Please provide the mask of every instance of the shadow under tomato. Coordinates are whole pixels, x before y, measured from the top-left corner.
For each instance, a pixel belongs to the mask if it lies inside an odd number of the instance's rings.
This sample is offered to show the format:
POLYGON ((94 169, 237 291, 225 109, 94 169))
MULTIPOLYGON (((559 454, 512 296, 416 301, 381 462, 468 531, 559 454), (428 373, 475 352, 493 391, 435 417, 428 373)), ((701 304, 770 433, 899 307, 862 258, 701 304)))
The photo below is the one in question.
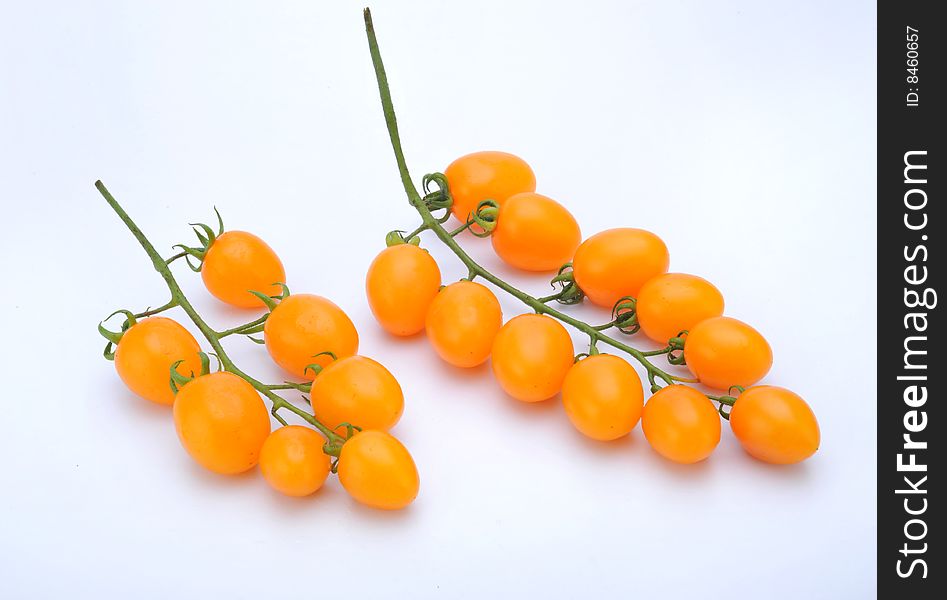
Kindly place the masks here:
POLYGON ((361 522, 369 522, 376 525, 395 524, 407 523, 412 521, 415 517, 417 510, 415 506, 416 502, 400 510, 382 510, 369 507, 359 503, 351 498, 339 498, 339 504, 347 504, 348 512, 361 522))
POLYGON ((208 489, 212 488, 223 489, 237 488, 249 485, 266 485, 257 467, 252 468, 242 473, 231 475, 226 475, 213 472, 203 467, 189 457, 184 449, 180 447, 175 450, 181 454, 181 462, 186 463, 186 468, 192 479, 199 485, 208 489))
POLYGON ((347 502, 347 496, 338 484, 335 475, 331 475, 321 488, 311 495, 300 497, 287 496, 271 488, 261 479, 261 485, 265 486, 267 493, 266 498, 281 515, 302 515, 313 510, 327 510, 330 505, 335 509, 336 504, 347 502))
POLYGON ((567 426, 571 429, 572 436, 572 441, 581 448, 582 451, 599 455, 618 456, 631 455, 640 449, 644 440, 637 439, 637 429, 622 437, 611 441, 602 441, 593 439, 583 434, 572 426, 566 417, 567 426))
POLYGON ((471 381, 481 381, 486 377, 492 378, 492 373, 488 360, 481 364, 473 367, 460 367, 452 365, 441 359, 431 347, 429 363, 438 365, 440 370, 453 378, 459 379, 466 382, 471 381))
POLYGON ((638 456, 656 469, 660 469, 670 477, 683 482, 696 483, 703 482, 710 478, 715 470, 723 467, 721 457, 717 457, 712 454, 708 458, 696 463, 688 464, 677 463, 662 456, 655 451, 648 445, 644 438, 638 449, 638 456))
POLYGON ((440 357, 436 350, 427 342, 427 337, 418 333, 419 338, 424 339, 424 363, 428 369, 433 369, 437 370, 439 374, 466 382, 476 380, 481 380, 488 377, 492 378, 493 374, 490 369, 490 360, 489 358, 475 367, 457 367, 449 363, 440 357))
POLYGON ((772 479, 774 483, 785 484, 792 486, 798 486, 810 483, 815 479, 813 462, 819 460, 818 453, 808 459, 796 464, 782 465, 767 463, 754 458, 741 449, 738 458, 741 463, 741 468, 751 470, 754 474, 767 479, 772 479))
POLYGON ((258 484, 267 488, 264 495, 274 508, 280 519, 302 516, 312 511, 347 511, 360 521, 369 521, 380 524, 405 522, 410 519, 413 511, 413 504, 401 510, 389 511, 374 509, 358 503, 347 494, 340 484, 336 475, 330 475, 324 486, 312 495, 301 497, 293 497, 284 495, 269 487, 261 476, 258 484))
POLYGON ((381 337, 394 343, 401 343, 417 345, 427 340, 426 334, 423 328, 417 332, 407 335, 396 335, 389 332, 379 325, 372 316, 371 326, 375 328, 374 333, 381 337))
POLYGON ((536 402, 531 402, 521 401, 509 395, 494 381, 499 394, 506 400, 506 409, 511 411, 518 416, 523 416, 529 418, 534 418, 538 415, 549 418, 562 411, 561 402, 561 396, 558 394, 548 399, 536 402))

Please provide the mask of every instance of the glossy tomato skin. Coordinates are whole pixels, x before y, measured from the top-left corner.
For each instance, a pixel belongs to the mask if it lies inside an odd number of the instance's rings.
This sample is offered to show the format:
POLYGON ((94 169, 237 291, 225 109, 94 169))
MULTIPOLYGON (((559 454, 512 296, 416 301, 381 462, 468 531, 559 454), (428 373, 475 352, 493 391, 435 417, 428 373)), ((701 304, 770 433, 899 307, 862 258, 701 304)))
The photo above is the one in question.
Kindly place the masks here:
POLYGON ((510 195, 500 210, 491 238, 494 250, 503 261, 516 268, 535 272, 554 271, 570 261, 581 241, 581 231, 575 219, 567 209, 551 198, 531 192, 510 195))
POLYGON ((409 452, 399 440, 385 432, 374 430, 364 430, 345 442, 339 455, 338 474, 341 485, 356 501, 373 508, 385 510, 398 510, 406 507, 418 496, 420 480, 416 466, 409 452))
POLYGON ((563 326, 557 321, 545 315, 525 314, 513 318, 502 327, 496 335, 492 349, 492 370, 498 382, 508 395, 525 402, 537 402, 550 398, 559 392, 566 375, 573 363, 574 351, 571 338, 563 326))
POLYGON ((338 359, 357 353, 359 340, 355 326, 343 310, 326 298, 310 294, 293 294, 281 301, 268 317, 264 327, 264 338, 267 350, 275 362, 295 376, 303 378, 307 376, 305 369, 309 364, 317 364, 324 367, 333 359, 329 356, 323 355, 313 358, 319 352, 333 352, 338 359))
POLYGON ((291 425, 282 427, 272 432, 262 446, 259 463, 264 478, 273 489, 287 496, 300 497, 311 495, 320 489, 330 474, 330 458, 323 452, 324 438, 313 430, 305 426, 291 425))
POLYGON ((573 261, 573 272, 576 282, 592 303, 611 309, 621 297, 628 296, 636 298, 642 286, 649 280, 666 272, 669 265, 669 255, 666 245, 658 236, 646 230, 631 228, 617 228, 600 232, 585 240, 577 249, 573 261))
POLYGON ((670 385, 660 390, 651 397, 645 406, 642 415, 642 428, 647 440, 654 450, 671 461, 684 464, 696 463, 707 458, 719 443, 721 432, 720 418, 716 408, 708 398, 693 388, 681 385, 670 385))
POLYGON ((773 358, 772 350, 764 337, 756 330, 747 324, 736 319, 721 316, 704 320, 692 328, 686 337, 684 348, 684 355, 688 368, 704 385, 721 390, 727 390, 732 386, 750 386, 764 377, 772 366, 773 358))
POLYGON ((515 155, 497 151, 481 151, 462 156, 451 163, 444 172, 448 182, 453 201, 451 209, 454 216, 462 222, 466 222, 470 213, 474 211, 481 201, 489 199, 496 201, 501 206, 512 195, 523 192, 533 192, 536 188, 536 181, 534 173, 527 163, 515 155))
POLYGON ((764 462, 775 464, 793 464, 805 460, 818 450, 820 443, 820 429, 814 413, 806 402, 798 395, 784 388, 764 385, 749 388, 739 395, 731 410, 729 422, 732 430, 743 447, 750 455, 764 462))
POLYGON ((604 354, 598 354, 580 360, 571 367, 565 378, 562 389, 563 404, 567 415, 575 427, 586 436, 599 441, 608 441, 620 438, 631 432, 639 421, 643 406, 643 392, 640 379, 635 369, 620 357, 604 354))
POLYGON ((470 281, 460 281, 444 287, 434 299, 429 308, 426 320, 427 336, 438 355, 449 364, 467 369, 482 364, 490 355, 494 340, 502 324, 502 311, 498 299, 486 286, 470 281))
POLYGON ((441 274, 436 262, 427 251, 411 244, 400 244, 384 249, 374 260, 369 268, 366 279, 366 291, 369 305, 375 318, 384 329, 393 335, 404 336, 413 335, 424 329, 427 310, 441 286, 441 274))
POLYGON ((211 471, 222 474, 236 474, 249 470, 257 464, 262 447, 270 433, 269 413, 257 392, 247 381, 229 372, 217 372, 195 378, 179 389, 173 408, 175 426, 180 440, 185 449, 195 461, 211 471))
POLYGON ((281 261, 271 247, 254 234, 242 231, 228 231, 217 237, 211 245, 204 258, 201 274, 205 286, 210 293, 220 300, 233 306, 244 308, 258 308, 266 305, 249 291, 256 291, 273 296, 281 294, 281 287, 273 284, 286 283, 286 274, 281 261))
POLYGON ((676 273, 666 273, 655 277, 645 283, 640 289, 636 305, 636 311, 641 330, 646 336, 657 342, 666 344, 670 338, 675 337, 682 331, 689 330, 700 322, 709 318, 721 316, 724 310, 724 298, 718 289, 705 279, 692 275, 676 273))
POLYGON ((114 362, 117 373, 128 388, 134 393, 149 401, 164 405, 173 405, 175 395, 170 385, 170 368, 173 363, 183 360, 176 370, 187 377, 201 372, 201 362, 199 357, 200 347, 195 338, 179 323, 166 317, 154 316, 140 321, 125 331, 115 351, 114 362))
MULTIPOLYGON (((399 421, 404 409, 404 398, 402 389, 396 378, 381 364, 365 356, 351 356, 328 363, 312 381, 310 400, 315 416, 328 426, 333 427, 346 423, 368 429, 389 430, 399 421)), ((346 427, 336 430, 341 434, 346 433, 346 427)))

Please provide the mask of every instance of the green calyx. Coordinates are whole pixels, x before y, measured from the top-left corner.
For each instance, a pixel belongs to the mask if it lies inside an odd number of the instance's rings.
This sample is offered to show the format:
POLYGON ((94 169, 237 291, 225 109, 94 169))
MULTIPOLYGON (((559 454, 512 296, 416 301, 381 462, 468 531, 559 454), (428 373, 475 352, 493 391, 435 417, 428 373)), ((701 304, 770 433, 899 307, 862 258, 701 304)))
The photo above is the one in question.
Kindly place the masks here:
POLYGON ((636 312, 636 299, 630 296, 624 296, 617 301, 612 310, 613 324, 619 331, 627 335, 632 335, 638 332, 640 328, 636 312))
POLYGON ((216 215, 218 224, 218 228, 216 232, 208 225, 203 223, 189 223, 198 239, 201 244, 197 247, 181 244, 177 244, 171 247, 181 251, 170 259, 169 263, 179 258, 184 257, 190 269, 195 272, 200 272, 203 266, 203 262, 207 252, 219 236, 223 234, 225 230, 222 218, 216 207, 213 208, 216 215))
POLYGON ((669 339, 668 348, 667 359, 670 364, 679 366, 686 365, 685 357, 683 352, 688 331, 683 329, 677 336, 669 339))
MULTIPOLYGON (((277 296, 271 296, 259 291, 249 290, 249 293, 260 299, 265 305, 270 313, 278 306, 278 301, 280 302, 290 296, 290 291, 287 285, 282 282, 274 282, 272 285, 280 286, 282 292, 277 296)), ((262 331, 262 328, 257 331, 242 331, 239 333, 258 333, 262 331)))
POLYGON ((724 420, 729 420, 733 405, 735 404, 738 398, 734 393, 734 389, 738 394, 742 394, 746 389, 742 386, 736 385, 730 387, 726 395, 717 396, 707 395, 707 397, 711 400, 719 403, 718 412, 724 420))
POLYGON ((336 428, 336 432, 339 427, 344 427, 346 431, 345 435, 337 440, 325 443, 323 447, 324 453, 335 458, 331 463, 331 472, 337 474, 339 458, 343 445, 357 433, 362 431, 362 428, 347 422, 339 424, 336 428))
POLYGON ((441 173, 431 173, 423 176, 422 181, 422 187, 425 194, 422 199, 429 211, 433 212, 446 209, 445 214, 437 220, 442 223, 445 222, 450 215, 450 208, 452 207, 453 201, 449 188, 449 184, 445 175, 441 173), (436 189, 432 189, 432 184, 436 185, 436 189))
MULTIPOLYGON (((323 366, 316 363, 311 363, 304 368, 304 374, 312 371, 314 379, 318 375, 324 368, 323 366)), ((339 359, 336 354, 330 351, 324 351, 316 354, 311 357, 316 358, 320 356, 329 356, 333 362, 339 359)))
POLYGON ((551 287, 560 290, 555 294, 539 299, 541 302, 546 303, 554 300, 560 304, 567 305, 574 305, 582 302, 585 296, 584 292, 579 288, 574 278, 572 262, 563 265, 550 282, 551 287))
POLYGON ((596 356, 602 354, 597 347, 596 342, 597 340, 593 339, 590 343, 589 347, 588 352, 578 354, 574 356, 574 364, 579 362, 582 360, 596 356))
POLYGON ((99 323, 97 327, 99 333, 107 340, 107 344, 102 355, 109 361, 114 360, 115 352, 114 348, 119 344, 125 333, 129 329, 137 323, 136 315, 127 309, 119 309, 112 313, 99 323), (117 332, 111 331, 104 326, 104 323, 117 314, 122 314, 126 317, 121 326, 121 330, 117 332))
POLYGON ((401 230, 395 230, 388 233, 385 239, 386 247, 390 247, 403 244, 408 244, 416 246, 420 246, 420 237, 415 234, 406 237, 407 233, 401 230))
MULTIPOLYGON (((200 373, 196 374, 192 371, 190 376, 180 373, 178 367, 185 362, 183 359, 175 362, 170 366, 170 376, 169 383, 174 394, 177 394, 180 389, 195 378, 206 375, 212 372, 211 366, 210 355, 203 352, 197 352, 201 363, 200 373)), ((216 354, 212 354, 217 361, 217 372, 223 368, 219 358, 216 354)))
POLYGON ((489 237, 493 232, 496 227, 499 214, 499 205, 495 200, 488 199, 479 202, 475 210, 470 215, 469 219, 471 223, 479 226, 482 231, 477 231, 471 227, 470 230, 473 235, 482 238, 489 237))

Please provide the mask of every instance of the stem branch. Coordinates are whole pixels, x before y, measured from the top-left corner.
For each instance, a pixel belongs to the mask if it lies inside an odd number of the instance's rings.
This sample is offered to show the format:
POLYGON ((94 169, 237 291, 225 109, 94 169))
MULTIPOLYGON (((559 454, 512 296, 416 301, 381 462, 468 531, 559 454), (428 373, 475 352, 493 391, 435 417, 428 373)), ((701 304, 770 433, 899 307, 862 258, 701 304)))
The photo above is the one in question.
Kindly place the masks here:
POLYGON ((177 306, 178 304, 176 299, 172 298, 169 302, 157 308, 152 309, 150 308, 143 311, 134 315, 135 319, 139 319, 158 314, 166 311, 177 306))
POLYGON ((222 338, 235 334, 254 333, 258 333, 262 331, 260 328, 266 321, 270 313, 268 313, 255 320, 230 329, 219 332, 217 332, 217 337, 222 338))

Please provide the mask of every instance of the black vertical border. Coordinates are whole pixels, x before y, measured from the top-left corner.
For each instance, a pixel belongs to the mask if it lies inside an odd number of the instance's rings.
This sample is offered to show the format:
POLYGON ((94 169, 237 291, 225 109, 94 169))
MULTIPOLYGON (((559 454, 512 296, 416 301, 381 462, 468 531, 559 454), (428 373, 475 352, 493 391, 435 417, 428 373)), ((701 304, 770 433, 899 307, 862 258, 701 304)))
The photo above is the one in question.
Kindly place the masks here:
MULTIPOLYGON (((935 454, 945 455, 944 401, 947 366, 939 346, 945 342, 940 307, 909 307, 905 295, 930 289, 940 293, 947 266, 942 259, 944 154, 940 150, 945 129, 938 123, 947 119, 947 105, 942 82, 947 73, 943 50, 947 22, 934 16, 947 6, 930 1, 880 0, 877 10, 877 117, 878 353, 878 459, 878 589, 880 598, 945 598, 944 567, 938 559, 944 554, 939 546, 942 500, 932 489, 944 483, 935 454), (917 82, 909 82, 909 35, 908 26, 917 30, 917 82), (911 406, 905 399, 905 389, 914 384, 927 388, 927 398, 923 405, 911 406), (911 349, 926 352, 912 355, 909 362, 927 365, 926 369, 905 367, 905 342, 910 335, 918 338, 907 343, 911 349), (911 162, 928 166, 906 173, 914 182, 905 182, 905 154, 922 151, 911 156, 911 162), (902 461, 927 465, 927 471, 898 471, 899 453, 902 461), (905 450, 905 433, 913 440, 928 442, 927 449, 905 450), (899 376, 926 376, 922 381, 899 380, 899 376), (913 210, 906 207, 905 196, 914 206, 923 205, 926 193, 926 206, 913 210), (925 493, 911 493, 911 482, 925 493), (908 94, 917 93, 916 107, 908 94), (925 312, 925 318, 908 316, 925 312), (926 274, 923 283, 912 283, 926 274), (925 228, 911 230, 925 222, 925 228), (908 514, 925 508, 922 514, 908 514)), ((947 294, 936 302, 947 302, 947 294)))

